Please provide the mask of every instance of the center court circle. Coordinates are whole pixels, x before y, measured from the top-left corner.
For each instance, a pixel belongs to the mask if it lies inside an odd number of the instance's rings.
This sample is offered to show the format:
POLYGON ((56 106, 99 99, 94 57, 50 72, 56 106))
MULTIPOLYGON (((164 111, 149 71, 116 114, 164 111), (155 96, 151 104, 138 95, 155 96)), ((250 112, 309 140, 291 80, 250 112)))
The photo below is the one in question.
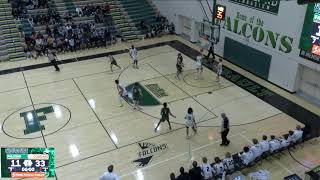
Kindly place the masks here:
POLYGON ((60 104, 50 103, 40 103, 33 106, 32 105, 21 108, 15 111, 5 118, 2 124, 2 129, 4 133, 8 136, 12 138, 19 139, 31 139, 42 138, 42 132, 44 136, 53 134, 59 131, 65 127, 69 123, 71 119, 71 111, 65 106, 60 104))

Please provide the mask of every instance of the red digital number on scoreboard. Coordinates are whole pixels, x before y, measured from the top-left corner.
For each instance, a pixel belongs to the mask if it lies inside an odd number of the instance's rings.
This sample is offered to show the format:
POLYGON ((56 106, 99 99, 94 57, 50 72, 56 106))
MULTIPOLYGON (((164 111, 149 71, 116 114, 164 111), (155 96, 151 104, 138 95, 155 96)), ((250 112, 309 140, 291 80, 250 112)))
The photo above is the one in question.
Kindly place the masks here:
POLYGON ((215 17, 216 19, 223 20, 225 19, 225 15, 226 7, 221 5, 217 4, 215 8, 216 8, 215 17))

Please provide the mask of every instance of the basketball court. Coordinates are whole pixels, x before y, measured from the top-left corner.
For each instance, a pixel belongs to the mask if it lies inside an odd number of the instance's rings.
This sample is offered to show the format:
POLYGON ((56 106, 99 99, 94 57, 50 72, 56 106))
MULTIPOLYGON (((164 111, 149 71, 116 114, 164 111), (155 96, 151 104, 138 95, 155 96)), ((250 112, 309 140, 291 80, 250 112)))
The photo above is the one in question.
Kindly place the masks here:
MULTIPOLYGON (((191 160, 196 160, 201 164, 201 158, 205 156, 212 162, 215 156, 223 157, 225 152, 229 151, 233 154, 242 150, 243 146, 250 144, 252 138, 261 139, 262 134, 281 136, 297 125, 304 125, 268 101, 277 93, 266 88, 254 91, 244 87, 244 82, 254 82, 240 78, 236 80, 234 74, 225 74, 231 69, 225 69, 224 77, 221 84, 215 81, 216 74, 205 66, 202 80, 194 80, 195 72, 194 49, 179 42, 166 41, 147 45, 139 45, 138 51, 139 69, 132 69, 130 56, 123 50, 126 45, 120 45, 113 51, 108 49, 123 69, 118 71, 116 67, 112 74, 109 68, 109 63, 103 55, 88 56, 76 54, 64 55, 65 63, 60 64, 61 72, 55 72, 53 67, 34 62, 32 68, 28 70, 17 67, 17 72, 1 75, 0 82, 0 120, 2 128, 0 139, 1 147, 54 147, 56 151, 56 179, 63 180, 95 180, 104 172, 109 164, 114 164, 116 173, 124 180, 163 180, 168 179, 171 172, 178 174, 179 167, 183 166, 188 170, 191 160), (130 87, 133 83, 138 82, 143 93, 141 104, 141 111, 134 111, 130 102, 126 103, 123 107, 119 107, 117 92, 114 82, 116 78, 131 91, 130 87), (220 113, 226 113, 232 126, 229 135, 231 143, 228 147, 220 147, 220 113), (190 139, 186 139, 185 121, 184 117, 188 107, 193 107, 199 132, 190 139), (168 106, 177 118, 171 118, 172 131, 170 131, 167 122, 162 123, 157 133, 153 131, 160 118, 160 110, 163 102, 168 102, 168 106), (176 58, 179 51, 183 56, 185 65, 181 80, 176 80, 176 58), (38 121, 42 125, 40 129, 34 126, 38 121), (242 81, 242 85, 237 82, 242 81)), ((290 153, 285 152, 276 157, 272 157, 255 166, 248 171, 263 169, 270 171, 273 179, 279 179, 295 173, 303 177, 307 167, 313 167, 320 164, 320 153, 318 139, 300 145, 290 153)))

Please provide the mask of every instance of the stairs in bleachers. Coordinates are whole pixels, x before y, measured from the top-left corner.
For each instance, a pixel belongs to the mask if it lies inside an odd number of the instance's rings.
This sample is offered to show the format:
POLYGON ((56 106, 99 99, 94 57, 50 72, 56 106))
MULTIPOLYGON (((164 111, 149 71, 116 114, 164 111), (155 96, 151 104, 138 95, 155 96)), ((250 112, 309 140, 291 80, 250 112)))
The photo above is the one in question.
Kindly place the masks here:
POLYGON ((142 33, 144 33, 142 29, 141 28, 140 24, 142 20, 146 20, 149 25, 153 25, 157 24, 156 21, 156 10, 152 4, 147 0, 118 0, 121 4, 122 6, 128 14, 128 15, 132 21, 132 23, 134 23, 136 28, 142 33))
POLYGON ((8 2, 7 0, 0 0, 0 61, 11 61, 24 60, 25 58, 24 50, 22 44, 20 37, 19 30, 18 31, 19 24, 17 24, 14 18, 11 13, 12 11, 11 6, 8 2))
POLYGON ((105 0, 105 2, 109 4, 111 8, 110 9, 110 13, 112 17, 114 23, 117 30, 121 35, 124 40, 130 41, 139 39, 139 35, 140 33, 135 26, 135 24, 131 23, 130 19, 125 11, 122 7, 121 3, 119 1, 115 0, 105 0))

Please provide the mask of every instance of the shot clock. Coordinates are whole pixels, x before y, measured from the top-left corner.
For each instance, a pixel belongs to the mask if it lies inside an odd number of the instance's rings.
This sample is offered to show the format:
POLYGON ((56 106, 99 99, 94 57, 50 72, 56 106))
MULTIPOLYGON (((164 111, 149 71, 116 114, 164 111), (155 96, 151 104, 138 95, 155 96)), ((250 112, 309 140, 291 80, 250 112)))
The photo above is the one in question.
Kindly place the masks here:
POLYGON ((54 166, 55 151, 54 148, 1 148, 1 177, 6 178, 46 178, 55 177, 54 166))

